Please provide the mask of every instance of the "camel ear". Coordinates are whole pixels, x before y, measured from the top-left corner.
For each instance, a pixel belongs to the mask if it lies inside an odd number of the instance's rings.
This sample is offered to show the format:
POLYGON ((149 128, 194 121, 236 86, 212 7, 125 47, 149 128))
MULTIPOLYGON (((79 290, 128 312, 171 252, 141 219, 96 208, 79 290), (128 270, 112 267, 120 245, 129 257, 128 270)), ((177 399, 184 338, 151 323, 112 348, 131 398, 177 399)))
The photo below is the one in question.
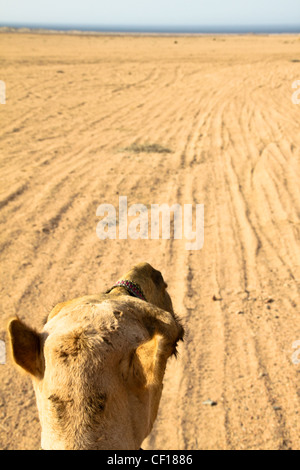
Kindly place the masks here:
POLYGON ((135 352, 134 358, 132 362, 132 372, 135 384, 139 386, 146 386, 159 384, 162 382, 165 371, 167 360, 170 355, 166 350, 164 343, 164 338, 159 334, 155 334, 152 338, 138 347, 135 352))
POLYGON ((162 382, 165 370, 167 359, 169 355, 162 353, 160 343, 163 338, 159 335, 155 334, 152 338, 138 346, 129 357, 125 357, 120 364, 123 377, 134 391, 138 392, 147 387, 160 384, 162 382))
POLYGON ((168 359, 172 354, 176 356, 177 348, 176 348, 178 341, 182 339, 183 332, 180 328, 178 335, 175 339, 168 337, 162 329, 160 330, 156 330, 151 338, 138 346, 133 355, 130 362, 131 376, 131 382, 134 383, 137 388, 148 386, 156 386, 162 383, 168 359))
POLYGON ((43 375, 44 363, 41 351, 41 338, 39 334, 17 318, 10 320, 8 327, 8 331, 14 362, 24 370, 33 376, 41 378, 43 375))
POLYGON ((137 391, 149 386, 160 386, 163 379, 168 358, 173 355, 176 355, 178 341, 183 340, 184 330, 179 320, 174 314, 163 310, 151 304, 139 301, 134 303, 127 311, 129 317, 131 316, 136 321, 138 320, 148 334, 148 339, 137 346, 130 356, 124 358, 121 364, 121 372, 123 376, 132 387, 137 391))

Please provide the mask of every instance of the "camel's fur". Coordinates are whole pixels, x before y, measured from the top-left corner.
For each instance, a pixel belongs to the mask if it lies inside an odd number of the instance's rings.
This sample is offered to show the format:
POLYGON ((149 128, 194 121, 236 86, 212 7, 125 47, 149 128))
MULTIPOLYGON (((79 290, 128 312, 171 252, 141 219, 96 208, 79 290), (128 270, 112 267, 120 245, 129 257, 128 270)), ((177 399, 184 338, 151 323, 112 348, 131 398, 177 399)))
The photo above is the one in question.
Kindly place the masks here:
POLYGON ((59 304, 52 310, 42 332, 38 333, 16 318, 11 320, 8 327, 14 361, 32 376, 42 429, 42 449, 139 449, 144 439, 150 432, 156 417, 162 391, 162 383, 167 360, 176 350, 177 341, 183 338, 183 328, 174 314, 171 300, 166 290, 166 285, 160 273, 144 262, 134 268, 122 278, 132 280, 140 285, 148 302, 129 296, 123 287, 118 287, 108 294, 92 295, 59 304))

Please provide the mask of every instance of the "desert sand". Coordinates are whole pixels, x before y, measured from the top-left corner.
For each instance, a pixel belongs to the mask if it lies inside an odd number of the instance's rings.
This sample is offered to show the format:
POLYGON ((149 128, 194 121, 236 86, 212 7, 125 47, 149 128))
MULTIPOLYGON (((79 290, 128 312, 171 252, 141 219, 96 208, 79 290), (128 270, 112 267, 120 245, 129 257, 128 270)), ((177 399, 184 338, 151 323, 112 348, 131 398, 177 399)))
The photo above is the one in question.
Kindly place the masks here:
MULTIPOLYGON (((15 34, 3 33, 0 37, 0 79, 6 83, 6 105, 0 105, 1 210, 1 297, 0 340, 7 341, 6 321, 15 314, 38 329, 54 305, 61 300, 104 291, 135 263, 147 261, 164 274, 177 314, 183 319, 186 330, 185 342, 180 346, 178 359, 171 359, 167 369, 159 414, 153 430, 143 447, 149 449, 300 449, 300 370, 294 343, 300 339, 299 300, 300 262, 300 106, 292 103, 292 83, 300 78, 300 36, 217 36, 185 37, 15 34), (205 238, 203 250, 186 251, 186 240, 100 240, 96 234, 98 205, 108 203, 118 207, 119 196, 128 196, 128 204, 205 204, 205 238)), ((40 427, 30 378, 18 374, 8 359, 0 368, 0 449, 39 449, 40 427)))

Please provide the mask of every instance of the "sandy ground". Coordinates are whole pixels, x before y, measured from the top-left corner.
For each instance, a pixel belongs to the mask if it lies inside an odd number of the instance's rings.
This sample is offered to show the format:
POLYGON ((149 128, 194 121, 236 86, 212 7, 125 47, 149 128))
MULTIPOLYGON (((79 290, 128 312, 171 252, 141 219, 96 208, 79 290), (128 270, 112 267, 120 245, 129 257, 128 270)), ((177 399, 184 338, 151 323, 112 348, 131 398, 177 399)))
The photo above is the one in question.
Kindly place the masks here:
MULTIPOLYGON (((6 341, 5 329, 8 318, 16 313, 33 325, 40 327, 45 316, 59 300, 104 290, 133 265, 144 260, 161 270, 167 281, 176 311, 184 320, 187 332, 178 360, 172 359, 168 367, 159 415, 152 433, 144 443, 144 449, 300 449, 300 365, 292 363, 293 343, 300 339, 299 307, 300 255, 300 137, 299 128, 300 106, 292 103, 292 83, 300 77, 300 38, 295 36, 191 37, 128 37, 0 34, 0 79, 6 81, 7 105, 0 105, 1 193, 0 200, 1 222, 1 301, 0 340, 6 341), (128 203, 205 204, 205 242, 202 251, 186 251, 185 240, 99 240, 96 235, 98 204, 109 203, 117 207, 120 195, 128 196, 128 203), (148 152, 151 144, 164 146, 170 153, 148 152), (133 152, 135 144, 147 145, 144 152, 133 152), (216 407, 202 404, 210 399, 216 402, 216 407)), ((21 375, 9 363, 0 366, 0 449, 35 449, 39 448, 40 430, 30 379, 21 375)))

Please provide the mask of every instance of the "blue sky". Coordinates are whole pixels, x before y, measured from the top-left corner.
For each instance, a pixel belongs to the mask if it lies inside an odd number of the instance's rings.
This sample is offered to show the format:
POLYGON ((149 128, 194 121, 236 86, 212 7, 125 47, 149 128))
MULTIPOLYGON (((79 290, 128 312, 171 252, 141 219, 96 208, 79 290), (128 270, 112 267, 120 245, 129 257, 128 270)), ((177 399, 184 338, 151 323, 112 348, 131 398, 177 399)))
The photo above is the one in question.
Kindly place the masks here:
POLYGON ((135 26, 210 26, 220 25, 225 26, 240 25, 300 25, 300 0, 0 0, 0 24, 76 26, 135 26))

